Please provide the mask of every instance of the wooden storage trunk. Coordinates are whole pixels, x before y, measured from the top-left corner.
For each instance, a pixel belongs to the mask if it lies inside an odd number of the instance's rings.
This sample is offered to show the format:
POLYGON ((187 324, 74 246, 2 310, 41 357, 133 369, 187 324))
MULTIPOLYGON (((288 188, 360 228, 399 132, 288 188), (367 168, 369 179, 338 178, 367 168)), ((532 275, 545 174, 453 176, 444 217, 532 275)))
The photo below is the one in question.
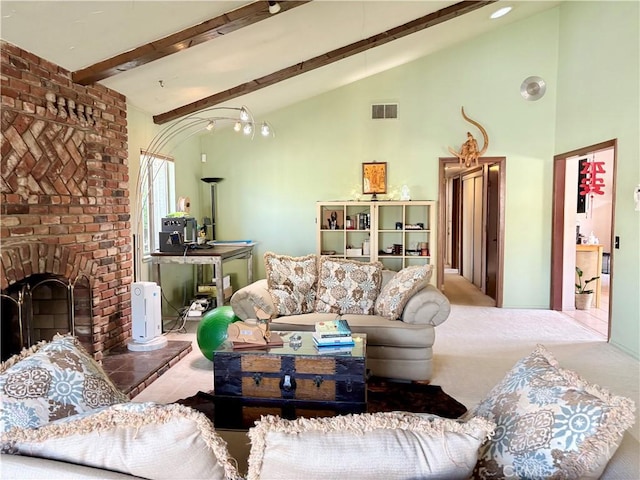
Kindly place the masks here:
POLYGON ((290 347, 286 336, 284 347, 265 350, 234 350, 228 345, 214 352, 214 381, 215 425, 220 428, 249 428, 261 415, 272 414, 287 418, 322 416, 366 412, 366 361, 365 357, 366 339, 365 335, 357 335, 356 344, 349 354, 339 353, 320 354, 314 346, 310 332, 300 332, 303 338, 303 346, 297 349, 290 347))

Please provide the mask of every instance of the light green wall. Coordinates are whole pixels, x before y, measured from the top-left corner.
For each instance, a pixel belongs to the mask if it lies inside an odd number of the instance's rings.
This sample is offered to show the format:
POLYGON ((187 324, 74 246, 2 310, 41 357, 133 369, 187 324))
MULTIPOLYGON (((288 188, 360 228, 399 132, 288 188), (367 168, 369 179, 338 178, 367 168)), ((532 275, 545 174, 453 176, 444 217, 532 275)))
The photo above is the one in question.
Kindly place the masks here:
POLYGON ((451 49, 377 75, 268 115, 268 120, 275 126, 276 138, 268 141, 258 137, 252 141, 230 140, 231 133, 203 137, 202 147, 210 159, 204 168, 207 175, 226 177, 220 185, 220 230, 225 238, 253 238, 259 242, 257 267, 260 276, 264 274, 261 256, 267 250, 299 256, 315 251, 315 202, 321 200, 352 199, 361 188, 361 163, 375 160, 388 162, 389 183, 396 192, 404 182, 410 186, 413 199, 436 200, 437 196, 438 158, 450 156, 447 146, 458 147, 466 138, 466 130, 476 130, 462 119, 460 108, 487 128, 491 140, 487 155, 507 157, 506 257, 504 307, 548 308, 549 302, 549 272, 542 266, 550 263, 550 231, 551 185, 549 181, 554 147, 556 90, 552 87, 540 102, 526 102, 520 97, 519 88, 523 79, 534 73, 548 79, 554 84, 557 73, 558 10, 553 10, 451 49), (399 102, 398 121, 374 121, 370 119, 370 105, 377 102, 399 102))
MULTIPOLYGON (((199 188, 200 178, 199 168, 190 168, 200 162, 200 151, 199 140, 191 138, 185 141, 173 143, 156 153, 173 156, 176 164, 176 199, 182 196, 191 198, 191 211, 194 217, 201 220, 203 215, 202 207, 204 202, 199 188)), ((166 127, 155 125, 149 114, 129 104, 127 109, 129 138, 128 146, 129 150, 130 196, 132 233, 139 231, 137 225, 139 218, 136 213, 139 209, 138 199, 136 195, 136 188, 140 166, 140 151, 150 149, 150 145, 156 135, 166 127)), ((163 311, 166 316, 175 316, 177 311, 184 303, 192 298, 194 283, 194 275, 193 268, 185 266, 164 266, 162 270, 162 292, 165 299, 163 303, 163 311)), ((154 281, 148 259, 143 261, 139 281, 154 281)))
MULTIPOLYGON (((149 114, 127 103, 128 152, 129 160, 129 168, 130 190, 129 194, 131 218, 131 226, 132 234, 136 235, 138 231, 140 220, 140 210, 139 199, 137 194, 140 168, 140 151, 147 148, 151 140, 160 128, 153 123, 149 114)), ((136 281, 150 281, 149 272, 145 265, 136 281)))
MULTIPOLYGON (((409 184, 413 199, 437 199, 438 158, 450 156, 447 146, 458 147, 472 127, 460 116, 460 106, 487 129, 491 141, 487 156, 506 156, 506 190, 504 304, 506 308, 549 308, 552 180, 553 155, 613 138, 619 138, 616 214, 616 233, 622 237, 622 249, 614 252, 613 342, 638 358, 639 289, 639 221, 631 203, 633 186, 639 182, 638 163, 638 84, 638 2, 566 2, 559 7, 430 56, 266 115, 276 132, 275 139, 244 138, 227 129, 201 137, 200 151, 207 153, 207 163, 202 164, 195 148, 178 170, 188 176, 185 186, 193 200, 199 190, 202 215, 209 211, 208 187, 197 179, 206 176, 224 177, 218 188, 218 239, 253 239, 259 242, 254 261, 257 278, 264 276, 262 256, 267 250, 295 256, 315 252, 315 205, 318 200, 356 199, 361 189, 361 162, 387 161, 390 190, 396 193, 403 184, 409 184), (548 83, 547 95, 537 102, 525 102, 518 93, 522 80, 531 75, 542 76, 548 83), (399 120, 370 121, 370 104, 381 102, 399 102, 399 120)), ((236 289, 246 281, 241 262, 228 269, 235 272, 233 280, 236 289)))
POLYGON ((639 2, 570 2, 561 9, 560 74, 558 78, 558 108, 555 152, 561 153, 616 138, 617 142, 617 165, 614 233, 620 237, 620 249, 612 249, 612 343, 638 357, 640 348, 640 212, 634 211, 633 190, 640 182, 640 30, 639 26, 640 6, 639 2))

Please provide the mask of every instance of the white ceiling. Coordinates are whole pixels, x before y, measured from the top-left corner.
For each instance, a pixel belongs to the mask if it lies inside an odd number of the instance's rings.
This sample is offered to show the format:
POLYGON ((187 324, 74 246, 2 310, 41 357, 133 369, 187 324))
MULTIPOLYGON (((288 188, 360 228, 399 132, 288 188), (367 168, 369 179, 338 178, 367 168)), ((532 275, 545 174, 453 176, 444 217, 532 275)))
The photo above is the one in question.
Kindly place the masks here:
MULTIPOLYGON (((393 28, 458 2, 414 0, 410 1, 360 0, 315 0, 308 4, 274 15, 267 19, 224 36, 106 79, 100 83, 125 95, 130 103, 154 115, 160 114, 393 28)), ((1 38, 71 71, 75 71, 251 3, 246 1, 158 1, 136 0, 88 1, 2 1, 0 2, 1 38)), ((424 56, 451 45, 555 6, 561 2, 529 1, 500 1, 463 16, 235 99, 228 105, 247 105, 257 116, 424 56), (489 20, 490 13, 505 5, 514 6, 510 14, 497 20, 489 20)))

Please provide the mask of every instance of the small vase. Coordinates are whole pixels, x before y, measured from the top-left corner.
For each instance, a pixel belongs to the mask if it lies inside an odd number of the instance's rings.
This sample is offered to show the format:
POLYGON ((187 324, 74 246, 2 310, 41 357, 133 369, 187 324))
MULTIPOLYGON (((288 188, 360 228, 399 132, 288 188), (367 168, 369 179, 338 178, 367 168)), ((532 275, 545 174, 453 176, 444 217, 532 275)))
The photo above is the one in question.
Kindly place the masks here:
POLYGON ((578 310, 590 310, 592 301, 593 293, 583 293, 581 294, 575 294, 575 308, 578 310))

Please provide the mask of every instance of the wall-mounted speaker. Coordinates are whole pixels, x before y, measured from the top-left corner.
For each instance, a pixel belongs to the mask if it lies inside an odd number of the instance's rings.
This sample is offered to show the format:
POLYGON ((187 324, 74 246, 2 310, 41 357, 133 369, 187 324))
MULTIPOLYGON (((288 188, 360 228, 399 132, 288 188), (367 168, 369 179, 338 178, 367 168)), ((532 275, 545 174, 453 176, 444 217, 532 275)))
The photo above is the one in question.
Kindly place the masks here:
POLYGON ((538 100, 543 97, 546 91, 546 83, 541 77, 535 76, 530 76, 523 81, 520 87, 520 93, 522 97, 526 100, 530 101, 534 101, 538 100))

